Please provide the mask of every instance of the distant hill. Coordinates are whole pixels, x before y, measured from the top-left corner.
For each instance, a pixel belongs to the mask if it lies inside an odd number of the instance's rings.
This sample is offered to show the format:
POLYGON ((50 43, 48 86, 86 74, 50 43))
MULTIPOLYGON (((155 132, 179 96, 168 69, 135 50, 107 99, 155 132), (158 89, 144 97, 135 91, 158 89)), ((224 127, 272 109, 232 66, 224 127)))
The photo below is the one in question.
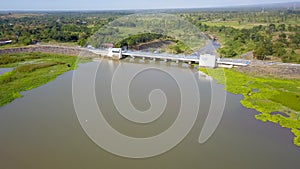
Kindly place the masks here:
POLYGON ((268 3, 258 4, 246 5, 232 6, 231 7, 229 6, 223 8, 258 8, 275 9, 287 9, 296 10, 300 10, 300 2, 283 2, 281 3, 268 3))
POLYGON ((289 10, 299 11, 300 13, 300 2, 283 2, 281 3, 270 3, 254 4, 244 5, 228 6, 230 5, 215 7, 195 8, 187 8, 167 9, 151 9, 143 10, 145 9, 135 10, 131 10, 131 12, 136 13, 140 12, 144 13, 143 12, 149 13, 147 12, 154 13, 169 13, 186 12, 190 12, 209 11, 241 11, 239 10, 248 11, 260 11, 264 9, 267 10, 276 10, 280 9, 289 10))

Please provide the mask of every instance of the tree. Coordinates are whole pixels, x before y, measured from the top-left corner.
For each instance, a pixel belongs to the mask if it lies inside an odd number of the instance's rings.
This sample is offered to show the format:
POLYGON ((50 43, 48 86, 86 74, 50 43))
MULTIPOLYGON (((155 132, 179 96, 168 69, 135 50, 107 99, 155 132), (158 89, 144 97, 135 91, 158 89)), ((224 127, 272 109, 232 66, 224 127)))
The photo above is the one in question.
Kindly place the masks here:
POLYGON ((237 54, 233 49, 232 47, 224 47, 222 48, 221 48, 218 50, 221 54, 222 56, 227 57, 233 57, 237 56, 237 54))
POLYGON ((179 54, 177 53, 182 53, 182 51, 179 46, 180 45, 173 45, 175 46, 171 46, 170 48, 172 51, 172 53, 179 54))
POLYGON ((24 37, 18 40, 21 41, 24 45, 28 45, 32 44, 32 40, 28 37, 24 37))
POLYGON ((286 30, 286 25, 285 24, 281 24, 278 26, 278 30, 282 32, 286 30))
POLYGON ((286 40, 287 37, 285 33, 281 33, 279 36, 279 41, 285 44, 287 44, 287 38, 286 40))
POLYGON ((274 54, 272 55, 279 57, 283 57, 286 53, 285 44, 281 42, 276 42, 274 45, 274 54))
POLYGON ((275 24, 270 24, 268 28, 269 35, 270 34, 271 34, 276 31, 276 27, 275 24))
POLYGON ((261 46, 257 48, 254 50, 254 55, 257 59, 262 60, 264 60, 266 58, 267 52, 265 48, 261 46))

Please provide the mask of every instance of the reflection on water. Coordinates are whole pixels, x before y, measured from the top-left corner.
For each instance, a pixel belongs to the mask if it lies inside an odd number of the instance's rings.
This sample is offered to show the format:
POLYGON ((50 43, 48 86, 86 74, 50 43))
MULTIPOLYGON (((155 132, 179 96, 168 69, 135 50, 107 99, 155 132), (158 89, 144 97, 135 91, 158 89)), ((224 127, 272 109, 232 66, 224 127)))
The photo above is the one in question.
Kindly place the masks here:
POLYGON ((5 74, 3 73, 9 72, 13 70, 13 68, 0 68, 0 75, 5 74))
MULTIPOLYGON (((7 169, 21 168, 26 169, 39 169, 68 168, 77 169, 88 168, 92 169, 101 168, 203 168, 271 168, 275 169, 290 168, 299 168, 299 158, 300 152, 299 148, 293 145, 291 136, 288 130, 284 129, 277 125, 269 123, 263 123, 254 119, 256 112, 242 107, 238 101, 243 98, 238 95, 228 94, 222 121, 214 134, 205 144, 198 144, 198 138, 210 105, 210 81, 205 76, 195 72, 198 82, 201 100, 199 114, 195 126, 183 141, 170 151, 155 157, 144 159, 131 159, 119 157, 105 151, 92 142, 82 129, 77 119, 72 100, 72 78, 73 72, 67 72, 52 82, 31 91, 24 93, 24 97, 16 100, 10 104, 0 108, 0 168, 7 169)), ((97 101, 107 121, 119 132, 135 137, 145 137, 155 135, 167 129, 177 117, 180 100, 178 88, 173 79, 158 71, 149 71, 137 77, 130 87, 130 98, 134 106, 140 110, 146 110, 150 106, 147 98, 150 91, 158 87, 163 90, 168 98, 168 103, 163 116, 155 122, 145 125, 130 123, 119 115, 113 104, 110 92, 110 83, 118 62, 104 60, 101 64, 95 81, 97 101)), ((176 66, 159 62, 139 63, 135 61, 129 66, 162 67, 167 68, 176 66)), ((89 75, 91 66, 99 63, 93 62, 81 65, 77 70, 89 75)), ((174 74, 189 68, 184 66, 172 70, 174 74)), ((223 90, 223 86, 217 85, 215 90, 223 90)))

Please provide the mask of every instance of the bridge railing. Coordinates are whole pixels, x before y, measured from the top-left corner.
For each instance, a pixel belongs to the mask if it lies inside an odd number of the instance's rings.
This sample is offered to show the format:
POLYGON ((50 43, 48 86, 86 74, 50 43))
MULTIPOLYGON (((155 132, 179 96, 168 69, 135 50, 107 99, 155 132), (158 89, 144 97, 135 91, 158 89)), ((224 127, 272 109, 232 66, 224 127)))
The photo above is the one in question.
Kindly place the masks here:
POLYGON ((135 51, 131 51, 130 50, 123 52, 125 54, 140 55, 158 56, 159 56, 171 58, 177 58, 192 59, 199 59, 199 57, 195 55, 189 55, 179 54, 175 54, 159 53, 145 52, 135 51))

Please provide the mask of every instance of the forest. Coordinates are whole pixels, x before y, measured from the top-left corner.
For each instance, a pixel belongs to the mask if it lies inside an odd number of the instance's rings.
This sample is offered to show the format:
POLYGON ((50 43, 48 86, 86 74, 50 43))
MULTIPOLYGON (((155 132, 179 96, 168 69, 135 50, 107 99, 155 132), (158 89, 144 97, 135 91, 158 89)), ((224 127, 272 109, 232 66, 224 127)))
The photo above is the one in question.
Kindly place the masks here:
MULTIPOLYGON (((273 59, 287 62, 300 63, 300 28, 299 21, 300 11, 288 9, 273 9, 263 10, 250 11, 246 10, 238 11, 232 11, 228 10, 220 11, 206 11, 196 10, 180 12, 173 12, 170 14, 175 15, 185 21, 194 25, 202 32, 218 40, 222 44, 217 53, 222 57, 241 57, 249 55, 253 58, 264 60, 273 59)), ((91 36, 113 21, 113 25, 121 26, 125 28, 134 28, 138 24, 133 21, 125 24, 118 23, 117 19, 132 14, 131 10, 115 12, 56 12, 35 13, 31 14, 25 13, 4 13, 0 14, 0 40, 12 40, 12 44, 0 47, 19 46, 41 43, 47 43, 51 42, 72 44, 75 45, 86 46, 87 42, 91 36)), ((161 32, 160 28, 155 26, 157 35, 153 35, 147 34, 154 30, 147 29, 150 26, 146 24, 145 30, 140 30, 133 35, 132 31, 130 37, 124 38, 123 41, 118 41, 113 44, 120 47, 120 43, 127 43, 134 45, 143 42, 151 41, 155 39, 161 39, 165 32, 161 32)), ((182 43, 173 48, 178 49, 176 53, 184 53, 183 41, 179 41, 182 43)), ((177 33, 182 36, 187 36, 184 31, 177 33)), ((117 33, 123 30, 115 29, 111 29, 117 33)), ((178 36, 173 38, 179 42, 178 36)), ((186 44, 186 46, 191 46, 191 44, 186 44)))
POLYGON ((13 44, 23 45, 27 45, 34 44, 40 42, 47 42, 70 43, 76 44, 84 46, 86 41, 90 36, 104 25, 114 20, 118 16, 123 14, 113 13, 83 13, 79 12, 74 13, 70 12, 54 13, 42 13, 28 14, 24 13, 18 14, 9 13, 0 15, 0 39, 9 39, 13 40, 13 44))
POLYGON ((300 13, 299 11, 285 10, 276 10, 272 11, 237 12, 239 11, 231 12, 201 13, 187 14, 182 14, 181 16, 187 19, 198 27, 203 31, 213 35, 217 37, 223 46, 218 51, 222 57, 237 57, 249 52, 253 52, 254 57, 258 59, 263 60, 273 57, 279 58, 284 62, 289 62, 300 63, 300 25, 298 25, 300 13))

